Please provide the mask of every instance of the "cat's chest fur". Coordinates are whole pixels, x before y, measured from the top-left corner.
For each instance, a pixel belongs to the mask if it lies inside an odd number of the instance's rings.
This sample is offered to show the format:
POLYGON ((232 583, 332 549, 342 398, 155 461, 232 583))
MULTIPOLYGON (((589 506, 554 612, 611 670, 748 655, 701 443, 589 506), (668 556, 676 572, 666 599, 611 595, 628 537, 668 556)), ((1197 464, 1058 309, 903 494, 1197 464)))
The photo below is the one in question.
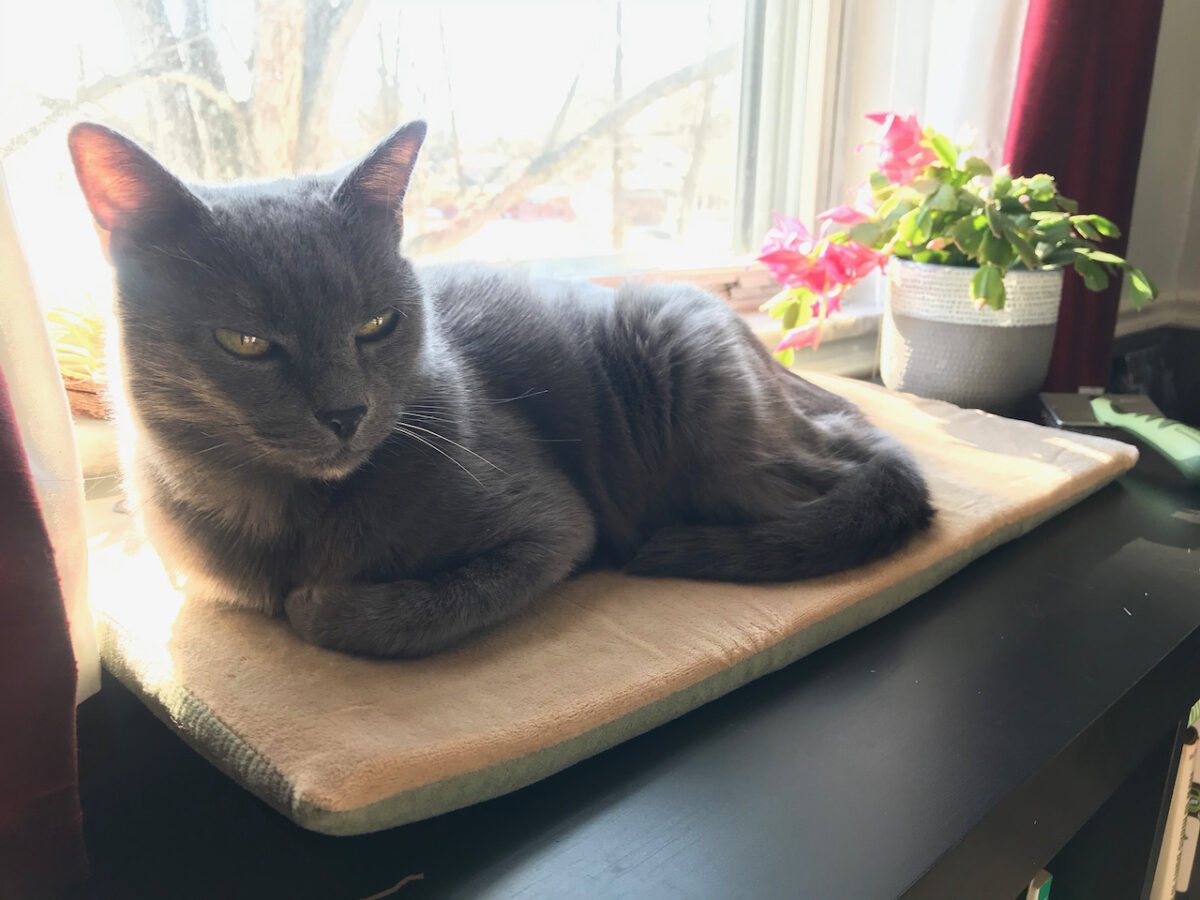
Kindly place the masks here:
POLYGON ((310 482, 196 468, 174 454, 137 460, 135 481, 146 531, 191 596, 277 614, 287 593, 297 585, 388 580, 425 575, 486 540, 486 521, 511 485, 512 477, 497 470, 481 471, 475 479, 448 483, 438 477, 441 458, 392 435, 360 470, 339 483, 310 482))

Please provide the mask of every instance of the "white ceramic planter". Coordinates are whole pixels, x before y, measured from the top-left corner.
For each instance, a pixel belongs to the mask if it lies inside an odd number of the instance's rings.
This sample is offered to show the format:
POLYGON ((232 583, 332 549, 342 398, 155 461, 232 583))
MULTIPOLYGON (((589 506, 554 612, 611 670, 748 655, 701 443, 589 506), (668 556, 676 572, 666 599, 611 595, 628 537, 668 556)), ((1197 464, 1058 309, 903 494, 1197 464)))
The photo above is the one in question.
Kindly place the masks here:
POLYGON ((1062 292, 1063 270, 1010 270, 1004 278, 1007 300, 1004 310, 976 309, 970 297, 970 281, 976 269, 916 263, 893 258, 889 264, 881 349, 881 376, 887 387, 994 412, 1009 412, 1040 388, 1047 374, 1062 292))

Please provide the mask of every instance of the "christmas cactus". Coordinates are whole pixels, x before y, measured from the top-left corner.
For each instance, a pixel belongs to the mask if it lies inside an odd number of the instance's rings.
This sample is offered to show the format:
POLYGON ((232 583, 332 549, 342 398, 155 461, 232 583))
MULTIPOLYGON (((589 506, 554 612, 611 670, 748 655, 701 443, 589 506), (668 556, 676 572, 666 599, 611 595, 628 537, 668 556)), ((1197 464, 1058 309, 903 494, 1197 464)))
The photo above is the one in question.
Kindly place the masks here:
POLYGON ((776 216, 776 226, 767 232, 760 259, 784 288, 762 307, 780 321, 785 335, 775 350, 785 364, 791 364, 795 347, 817 346, 825 319, 839 310, 843 292, 875 268, 883 269, 892 256, 918 262, 975 268, 970 295, 978 308, 1002 309, 1005 303, 1004 273, 1015 266, 1031 270, 1072 267, 1093 292, 1107 288, 1110 278, 1126 274, 1133 303, 1139 309, 1159 292, 1146 274, 1100 246, 1102 239, 1120 236, 1116 225, 1100 215, 1081 214, 1075 201, 1061 195, 1052 176, 1013 177, 1005 167, 995 170, 980 157, 969 154, 970 144, 955 144, 946 136, 919 124, 915 117, 884 113, 867 116, 879 126, 877 167, 857 190, 853 202, 818 215, 819 231, 814 235, 797 219, 776 216))

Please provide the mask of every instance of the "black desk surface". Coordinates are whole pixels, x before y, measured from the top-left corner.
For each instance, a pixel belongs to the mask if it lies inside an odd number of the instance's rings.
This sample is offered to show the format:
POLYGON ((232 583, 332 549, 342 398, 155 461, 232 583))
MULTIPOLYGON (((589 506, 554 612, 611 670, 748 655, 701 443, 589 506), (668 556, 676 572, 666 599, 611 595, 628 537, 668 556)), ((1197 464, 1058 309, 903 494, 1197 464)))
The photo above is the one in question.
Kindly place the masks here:
POLYGON ((1012 899, 1034 871, 1048 861, 1200 697, 1200 490, 1163 487, 1133 474, 1013 543, 1000 548, 901 610, 832 646, 684 717, 515 794, 421 823, 362 838, 334 838, 308 833, 290 824, 200 760, 113 682, 81 711, 81 762, 85 825, 97 875, 92 894, 111 898, 306 898, 360 900, 388 890, 409 875, 423 874, 388 897, 890 898, 895 896, 1012 899))

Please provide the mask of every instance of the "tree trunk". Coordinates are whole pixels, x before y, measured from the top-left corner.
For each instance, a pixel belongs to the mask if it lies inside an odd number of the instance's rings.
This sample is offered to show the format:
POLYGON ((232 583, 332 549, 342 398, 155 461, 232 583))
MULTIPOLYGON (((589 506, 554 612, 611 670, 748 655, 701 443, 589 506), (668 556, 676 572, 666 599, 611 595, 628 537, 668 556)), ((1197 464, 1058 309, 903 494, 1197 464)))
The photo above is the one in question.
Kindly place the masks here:
MULTIPOLYGON (((149 132, 144 139, 153 144, 156 152, 164 156, 169 164, 179 166, 190 178, 204 175, 204 158, 187 87, 182 85, 163 82, 149 88, 146 93, 149 132)), ((183 63, 178 48, 178 43, 160 0, 116 0, 116 7, 124 29, 129 38, 135 61, 144 61, 155 68, 182 69, 183 63)))
POLYGON ((258 0, 257 43, 253 75, 252 120, 258 175, 292 174, 295 170, 301 115, 301 104, 304 76, 306 8, 304 0, 258 0))
POLYGON ((703 84, 700 115, 694 131, 691 157, 681 190, 680 207, 677 222, 677 236, 682 236, 689 225, 693 208, 696 202, 699 179, 699 174, 702 169, 711 120, 711 109, 715 91, 715 83, 713 79, 708 79, 703 84))
MULTIPOLYGON (((709 78, 704 81, 700 103, 699 116, 693 132, 692 151, 691 157, 681 190, 679 211, 677 221, 677 236, 681 237, 688 227, 695 202, 711 123, 712 106, 715 94, 715 79, 709 78)), ((708 42, 712 47, 713 25, 713 11, 711 1, 707 7, 708 42)))
MULTIPOLYGON (((612 145, 611 188, 612 196, 611 243, 614 250, 624 249, 625 244, 626 206, 623 182, 622 127, 618 125, 613 132, 612 145)), ((618 108, 623 98, 623 57, 622 0, 616 0, 616 40, 613 82, 613 105, 618 108)))
POLYGON ((311 171, 328 166, 332 148, 330 115, 334 93, 351 42, 364 16, 368 0, 343 0, 335 8, 322 0, 309 11, 304 30, 303 79, 299 127, 295 150, 295 163, 301 171, 311 171))
MULTIPOLYGON (((243 146, 240 137, 240 123, 233 120, 230 113, 219 104, 204 96, 195 96, 194 103, 204 156, 203 170, 200 174, 205 180, 222 181, 236 180, 244 174, 246 155, 252 153, 252 148, 243 146)), ((207 4, 199 0, 186 0, 184 38, 181 45, 184 68, 209 82, 216 91, 227 92, 226 82, 215 47, 208 36, 210 25, 207 4)))

